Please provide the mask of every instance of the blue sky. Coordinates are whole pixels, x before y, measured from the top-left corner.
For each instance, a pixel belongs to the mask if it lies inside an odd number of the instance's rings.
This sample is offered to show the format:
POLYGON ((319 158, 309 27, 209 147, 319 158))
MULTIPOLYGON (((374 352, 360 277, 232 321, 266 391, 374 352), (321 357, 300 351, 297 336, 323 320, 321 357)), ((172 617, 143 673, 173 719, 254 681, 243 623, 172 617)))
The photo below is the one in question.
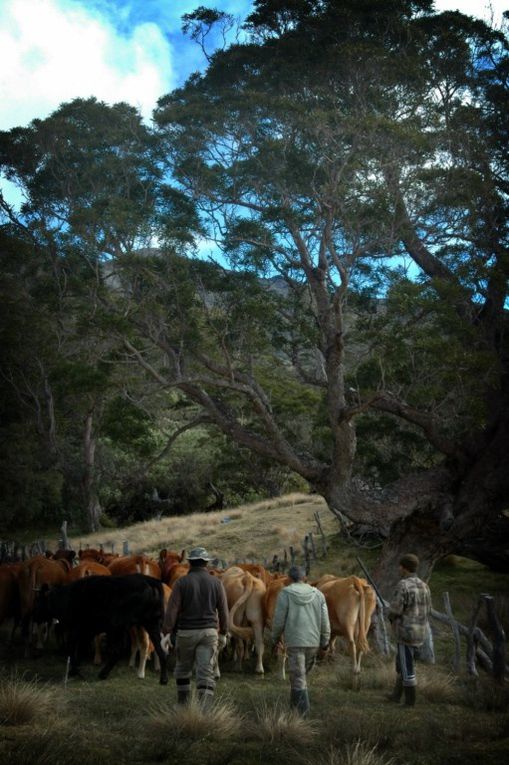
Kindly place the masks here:
MULTIPOLYGON (((145 118, 149 119, 158 98, 183 82, 190 73, 202 67, 204 62, 198 47, 183 37, 180 30, 182 15, 201 5, 214 7, 243 18, 251 5, 251 0, 0 0, 0 131, 27 124, 36 117, 44 118, 63 102, 78 97, 94 96, 109 103, 124 100, 140 108, 145 118)), ((472 15, 490 17, 490 0, 436 0, 436 8, 457 8, 472 15)), ((509 0, 495 0, 491 3, 496 15, 509 6, 509 0)))

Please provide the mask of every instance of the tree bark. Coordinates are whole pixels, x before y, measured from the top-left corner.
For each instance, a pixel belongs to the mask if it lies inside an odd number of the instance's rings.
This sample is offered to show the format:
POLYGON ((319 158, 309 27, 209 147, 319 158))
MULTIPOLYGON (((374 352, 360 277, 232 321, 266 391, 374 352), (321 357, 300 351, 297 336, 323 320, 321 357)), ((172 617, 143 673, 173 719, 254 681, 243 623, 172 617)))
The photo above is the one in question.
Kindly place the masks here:
POLYGON ((85 422, 84 441, 84 459, 85 461, 83 479, 83 489, 84 503, 88 528, 90 532, 94 532, 98 530, 100 526, 100 517, 102 510, 96 489, 95 482, 95 456, 96 442, 93 430, 93 425, 94 413, 92 409, 87 415, 85 422))

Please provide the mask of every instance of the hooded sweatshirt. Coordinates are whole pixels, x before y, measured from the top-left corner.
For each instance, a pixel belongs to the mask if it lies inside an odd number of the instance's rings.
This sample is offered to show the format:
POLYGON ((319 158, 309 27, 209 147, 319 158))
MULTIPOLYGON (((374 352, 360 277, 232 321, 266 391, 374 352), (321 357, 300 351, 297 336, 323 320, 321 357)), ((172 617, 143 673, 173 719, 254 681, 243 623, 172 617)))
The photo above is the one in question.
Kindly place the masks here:
POLYGON ((324 595, 317 589, 304 582, 295 582, 282 589, 277 599, 272 628, 272 638, 275 643, 284 632, 285 641, 288 647, 325 647, 330 641, 330 625, 327 607, 324 595))

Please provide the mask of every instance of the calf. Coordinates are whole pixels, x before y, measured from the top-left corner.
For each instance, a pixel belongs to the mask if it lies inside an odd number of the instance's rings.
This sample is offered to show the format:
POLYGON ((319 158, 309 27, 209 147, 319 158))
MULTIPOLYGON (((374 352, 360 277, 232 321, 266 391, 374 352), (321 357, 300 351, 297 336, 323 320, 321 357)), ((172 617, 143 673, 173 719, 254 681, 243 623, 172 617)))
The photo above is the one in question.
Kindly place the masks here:
POLYGON ((168 676, 165 655, 160 642, 160 630, 164 613, 163 588, 160 580, 139 573, 123 576, 87 576, 70 584, 52 589, 44 588, 39 595, 34 610, 34 619, 41 622, 55 617, 62 622, 67 634, 68 654, 70 658, 70 674, 75 675, 79 673, 79 664, 82 651, 97 634, 106 633, 109 655, 99 674, 99 679, 106 679, 120 657, 125 633, 132 627, 143 627, 150 637, 160 662, 160 684, 167 684, 168 676))

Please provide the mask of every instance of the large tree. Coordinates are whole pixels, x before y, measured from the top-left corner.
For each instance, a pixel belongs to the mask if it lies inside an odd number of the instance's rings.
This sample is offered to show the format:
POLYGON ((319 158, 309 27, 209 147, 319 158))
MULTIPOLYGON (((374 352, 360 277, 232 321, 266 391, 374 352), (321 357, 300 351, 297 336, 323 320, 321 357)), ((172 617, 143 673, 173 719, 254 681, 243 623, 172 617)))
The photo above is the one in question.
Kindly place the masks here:
MULTIPOLYGON (((238 299, 227 321, 211 316, 207 342, 180 343, 189 352, 185 367, 174 340, 166 349, 172 372, 145 367, 198 402, 217 425, 239 443, 291 467, 325 497, 330 507, 351 519, 383 530, 387 534, 378 574, 389 585, 400 549, 418 551, 428 571, 439 557, 454 551, 507 568, 508 429, 507 348, 507 135, 501 119, 507 104, 507 45, 504 35, 458 13, 433 14, 430 2, 257 2, 248 20, 249 41, 216 53, 204 75, 192 77, 185 87, 161 99, 156 115, 172 173, 199 209, 210 233, 234 266, 260 276, 279 276, 287 288, 265 303, 273 318, 258 335, 273 348, 270 370, 262 349, 244 341, 247 310, 238 299), (353 479, 358 418, 395 417, 419 431, 429 446, 417 472, 403 476, 380 493, 361 491, 353 479), (316 411, 315 428, 302 430, 273 394, 278 377, 309 398, 316 411), (352 320, 352 308, 366 296, 377 297, 384 314, 366 327, 352 320), (217 343, 210 345, 211 326, 215 327, 217 343)), ((165 340, 151 336, 163 352, 165 340)))

